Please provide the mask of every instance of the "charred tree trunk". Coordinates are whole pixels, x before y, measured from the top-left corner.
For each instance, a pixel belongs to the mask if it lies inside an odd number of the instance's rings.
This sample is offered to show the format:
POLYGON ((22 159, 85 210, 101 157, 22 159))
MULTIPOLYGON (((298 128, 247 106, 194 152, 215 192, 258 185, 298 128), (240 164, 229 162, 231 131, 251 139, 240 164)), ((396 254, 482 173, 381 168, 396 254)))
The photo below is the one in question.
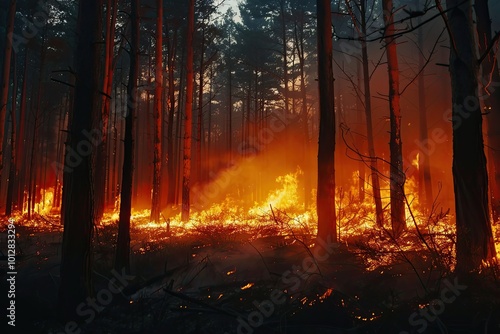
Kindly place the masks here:
POLYGON ((158 222, 160 221, 160 215, 161 181, 162 159, 162 143, 161 139, 162 135, 163 88, 163 5, 163 0, 157 0, 156 37, 155 60, 155 85, 154 108, 154 138, 153 143, 154 147, 153 170, 153 183, 152 196, 151 221, 158 222))
MULTIPOLYGON (((0 176, 2 175, 3 165, 3 149, 5 124, 7 109, 10 78, 11 59, 13 46, 12 42, 16 9, 16 0, 11 0, 10 2, 8 14, 5 41, 5 46, 3 62, 3 68, 1 81, 0 100, 0 176)), ((1 176, 0 178, 0 196, 1 194, 1 176)))
POLYGON ((167 127, 167 152, 165 161, 167 165, 168 180, 167 189, 168 193, 167 204, 171 205, 175 203, 176 191, 176 177, 175 173, 176 167, 174 156, 174 138, 173 134, 174 126, 175 102, 175 61, 177 41, 177 27, 173 32, 173 37, 171 42, 169 39, 168 46, 168 81, 169 107, 167 127))
POLYGON ((108 131, 110 110, 114 68, 113 66, 115 31, 115 27, 117 11, 117 0, 107 0, 106 11, 106 31, 103 75, 103 93, 101 103, 102 112, 101 112, 98 126, 99 132, 97 138, 97 150, 95 164, 96 169, 95 176, 94 193, 95 201, 94 210, 95 208, 96 221, 100 221, 104 212, 105 202, 106 179, 107 153, 108 131))
POLYGON ((457 271, 468 272, 479 268, 484 261, 490 261, 495 255, 491 224, 489 219, 488 200, 488 180, 482 130, 482 118, 478 94, 478 83, 477 78, 478 68, 473 31, 472 12, 471 0, 464 2, 460 0, 447 0, 447 7, 452 9, 447 14, 450 32, 451 47, 449 68, 451 77, 452 91, 453 157, 453 175, 455 196, 457 241, 456 245, 457 271))
POLYGON ((205 66, 204 62, 205 44, 205 24, 206 23, 202 22, 202 33, 201 40, 199 74, 198 97, 197 120, 196 127, 197 125, 197 129, 196 157, 195 161, 196 171, 196 182, 202 182, 202 172, 203 168, 202 163, 203 163, 202 156, 202 148, 203 138, 202 134, 203 112, 203 100, 204 78, 205 66))
MULTIPOLYGON (((363 72, 364 94, 365 110, 367 134, 368 151, 370 158, 370 166, 371 176, 372 192, 374 200, 376 213, 376 220, 377 226, 382 227, 384 223, 384 217, 380 189, 380 185, 378 164, 376 156, 373 129, 370 80, 368 52, 366 40, 362 39, 361 43, 362 49, 362 62, 363 72)), ((361 30, 363 37, 367 35, 366 10, 366 0, 361 0, 361 30)))
POLYGON ((194 79, 193 64, 193 58, 194 16, 194 0, 189 0, 187 36, 186 43, 187 56, 186 59, 186 100, 185 107, 184 130, 184 141, 183 164, 182 200, 182 211, 181 218, 183 222, 189 220, 190 210, 190 188, 191 166, 192 129, 193 90, 194 79))
MULTIPOLYGON (((233 111, 233 76, 232 72, 233 70, 233 66, 232 62, 231 55, 227 55, 228 73, 228 113, 227 124, 228 128, 227 137, 227 143, 228 157, 229 159, 228 162, 230 166, 232 163, 232 141, 233 133, 232 135, 233 111)), ((231 52, 231 36, 229 36, 229 52, 231 52)))
POLYGON ((396 41, 394 37, 395 30, 394 25, 393 0, 383 0, 382 4, 385 29, 385 37, 389 82, 390 132, 390 190, 391 212, 391 221, 393 237, 398 238, 406 228, 405 209, 405 199, 404 188, 405 176, 403 168, 401 132, 401 115, 400 104, 399 81, 399 71, 396 41))
POLYGON ((336 218, 335 203, 335 161, 334 157, 335 149, 335 130, 334 89, 332 41, 331 12, 331 5, 329 0, 317 0, 318 64, 319 92, 320 122, 319 131, 318 168, 317 206, 318 224, 318 237, 324 240, 330 239, 332 242, 337 240, 336 218))
MULTIPOLYGON (((500 89, 492 87, 492 83, 500 83, 500 74, 498 67, 496 51, 492 48, 485 56, 481 63, 482 73, 482 91, 479 95, 484 102, 485 113, 486 111, 488 151, 487 150, 488 162, 491 208, 494 221, 497 221, 500 217, 500 130, 499 126, 500 122, 500 89)), ((477 28, 479 51, 482 56, 486 53, 489 46, 492 42, 491 21, 487 0, 475 0, 475 9, 477 20, 477 28)))
POLYGON ((17 83, 16 62, 15 53, 13 50, 13 85, 11 107, 11 152, 9 170, 9 174, 7 191, 6 204, 5 215, 9 217, 12 213, 15 186, 17 182, 17 164, 16 143, 17 123, 16 119, 17 99, 17 83))
MULTIPOLYGON (((425 59, 422 51, 424 48, 424 41, 423 30, 421 27, 418 32, 418 45, 420 50, 419 55, 419 66, 422 70, 418 79, 418 91, 419 127, 420 141, 423 143, 428 140, 427 109, 426 103, 425 80, 425 59)), ((421 151, 419 161, 419 178, 418 182, 419 190, 419 194, 421 199, 421 204, 424 204, 425 209, 430 210, 432 206, 434 198, 433 197, 431 177, 430 166, 430 155, 421 151)), ((419 18, 418 22, 421 23, 421 19, 419 18)))
POLYGON ((290 111, 289 102, 289 84, 288 55, 288 48, 286 20, 286 7, 285 9, 286 1, 284 0, 280 0, 280 12, 281 28, 282 50, 281 50, 283 58, 282 61, 283 71, 284 93, 283 92, 284 101, 285 115, 288 115, 290 111))
POLYGON ((305 61, 306 56, 305 47, 304 25, 305 13, 303 10, 300 14, 300 25, 296 22, 294 31, 295 33, 295 45, 299 62, 300 84, 301 106, 300 116, 302 125, 303 140, 302 151, 303 167, 304 177, 303 175, 304 199, 304 208, 306 211, 309 207, 309 199, 311 191, 311 179, 307 167, 309 143, 308 118, 308 112, 307 91, 306 84, 305 61))
MULTIPOLYGON (((365 163, 363 159, 359 159, 358 164, 358 197, 360 202, 364 202, 365 198, 365 163)), ((363 114, 363 109, 361 104, 359 100, 356 100, 356 126, 358 133, 361 134, 363 130, 362 122, 363 114)), ((362 74, 362 63, 358 61, 357 64, 357 87, 361 88, 362 74)), ((365 152, 365 146, 363 138, 359 134, 356 138, 356 144, 359 150, 365 152)))
POLYGON ((100 78, 98 71, 100 60, 100 47, 98 41, 101 35, 100 17, 102 8, 101 0, 81 0, 79 4, 78 33, 79 39, 75 56, 76 60, 76 73, 75 98, 70 127, 68 148, 65 163, 65 172, 66 176, 63 190, 64 202, 64 226, 61 263, 61 281, 59 289, 58 304, 60 313, 63 319, 74 319, 80 315, 75 314, 78 305, 83 302, 92 294, 91 277, 91 246, 92 232, 94 223, 92 193, 92 165, 90 155, 81 148, 84 145, 91 145, 85 135, 92 128, 93 120, 97 118, 98 114, 100 78), (75 163, 73 151, 78 153, 79 163, 75 163))
POLYGON ((116 252, 115 265, 115 270, 123 270, 130 271, 130 223, 132 204, 132 192, 134 168, 134 120, 137 110, 138 101, 137 92, 139 69, 139 30, 140 26, 139 9, 139 0, 132 0, 131 5, 131 22, 130 61, 129 76, 127 88, 127 111, 125 119, 124 154, 123 161, 122 176, 121 195, 116 252))
POLYGON ((24 193, 26 162, 24 158, 26 155, 25 149, 25 145, 26 137, 25 139, 26 119, 26 95, 27 91, 28 55, 28 49, 26 49, 25 54, 23 73, 23 80, 20 97, 20 115, 19 130, 17 134, 16 145, 17 152, 16 153, 18 161, 17 166, 19 171, 18 174, 17 193, 17 197, 16 201, 18 207, 21 212, 23 211, 24 197, 24 193))

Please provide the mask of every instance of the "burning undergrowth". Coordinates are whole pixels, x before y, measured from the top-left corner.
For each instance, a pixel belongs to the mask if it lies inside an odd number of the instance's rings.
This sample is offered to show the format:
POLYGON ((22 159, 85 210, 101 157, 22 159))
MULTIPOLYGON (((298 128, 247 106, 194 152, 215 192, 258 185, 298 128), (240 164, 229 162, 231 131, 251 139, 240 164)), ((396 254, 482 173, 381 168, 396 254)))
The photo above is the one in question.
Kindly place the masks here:
MULTIPOLYGON (((237 198, 229 196, 217 203, 194 211, 189 222, 182 222, 178 214, 170 215, 159 222, 151 222, 149 210, 134 212, 132 216, 131 245, 133 282, 91 321, 82 325, 86 332, 99 331, 132 333, 168 330, 175 333, 268 333, 277 332, 300 333, 313 327, 316 333, 330 333, 334 330, 362 333, 374 333, 375 328, 385 328, 385 332, 408 327, 407 317, 442 289, 444 279, 453 275, 455 238, 453 218, 448 211, 439 209, 437 205, 427 211, 421 208, 416 198, 409 196, 407 202, 407 230, 397 240, 392 237, 387 213, 385 226, 377 226, 370 197, 366 193, 363 202, 355 187, 339 188, 337 193, 338 239, 331 247, 327 241, 316 240, 315 204, 305 209, 300 197, 301 171, 297 171, 276 179, 276 189, 269 192, 263 201, 244 206, 237 198)), ((58 271, 53 265, 60 254, 61 227, 57 213, 48 211, 33 214, 29 221, 26 215, 15 217, 20 226, 18 241, 27 257, 22 259, 28 265, 30 256, 35 259, 39 277, 49 273, 53 286, 58 284, 58 271)), ((94 230, 94 276, 96 292, 107 285, 114 259, 114 241, 117 237, 117 212, 109 212, 94 230)), ((49 322, 39 322, 39 328, 57 328, 49 322)), ((497 248, 500 240, 500 229, 497 229, 497 248)), ((484 276, 494 271, 484 270, 484 276)))

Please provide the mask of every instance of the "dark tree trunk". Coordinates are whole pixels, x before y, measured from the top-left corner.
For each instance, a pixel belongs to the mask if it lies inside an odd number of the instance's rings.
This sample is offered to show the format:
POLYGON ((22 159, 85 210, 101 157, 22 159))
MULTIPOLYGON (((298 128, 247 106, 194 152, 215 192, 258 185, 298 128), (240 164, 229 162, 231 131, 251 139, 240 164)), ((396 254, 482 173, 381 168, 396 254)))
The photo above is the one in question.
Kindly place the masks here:
POLYGON ((26 49, 25 54, 23 73, 23 80, 20 97, 20 115, 19 130, 17 134, 16 145, 17 152, 16 153, 18 161, 17 167, 19 168, 18 176, 17 191, 17 197, 16 201, 19 209, 22 213, 24 201, 24 192, 26 164, 25 158, 26 154, 25 149, 25 145, 26 137, 25 139, 26 119, 26 95, 27 91, 28 55, 28 49, 26 49))
MULTIPOLYGON (((364 39, 361 41, 362 51, 363 83, 364 83, 364 94, 365 110, 367 134, 368 152, 370 159, 370 166, 371 178, 372 192, 374 200, 376 213, 376 220, 377 226, 382 227, 384 223, 384 216, 380 191, 380 187, 378 163, 376 158, 375 145, 373 130, 373 126, 371 100, 371 92, 370 81, 369 64, 367 43, 364 39)), ((367 31, 366 14, 366 0, 361 0, 361 30, 363 37, 366 36, 367 31)))
POLYGON ((168 79, 169 85, 168 89, 169 99, 169 106, 167 132, 167 152, 165 161, 167 165, 168 181, 167 187, 168 191, 167 204, 171 205, 175 203, 176 191, 176 166, 174 156, 174 138, 173 134, 174 126, 175 102, 175 61, 177 41, 177 27, 173 33, 172 41, 169 40, 168 59, 168 79))
POLYGON ((467 272, 479 268, 483 262, 491 260, 495 255, 491 224, 489 219, 488 200, 488 180, 482 130, 482 118, 478 94, 478 83, 477 79, 478 67, 473 31, 472 12, 471 0, 464 3, 460 0, 447 0, 447 8, 454 8, 447 13, 451 35, 450 70, 452 87, 453 153, 453 174, 456 212, 457 254, 457 270, 467 272))
POLYGON ((320 121, 319 130, 318 169, 317 207, 318 223, 318 237, 324 240, 329 239, 336 242, 337 237, 336 222, 335 199, 335 161, 334 157, 335 149, 335 122, 334 99, 334 80, 333 73, 331 11, 330 0, 317 0, 318 62, 319 94, 320 121))
POLYGON ((64 227, 61 262, 61 279, 58 302, 60 314, 63 319, 73 319, 78 317, 75 313, 78 305, 83 302, 92 294, 91 277, 91 247, 92 233, 94 222, 93 211, 91 157, 83 151, 82 145, 91 145, 84 134, 92 129, 93 122, 98 116, 100 78, 98 71, 100 60, 100 45, 98 41, 101 35, 101 16, 102 4, 100 0, 81 0, 79 5, 78 32, 79 39, 75 56, 76 62, 75 68, 76 72, 75 98, 70 127, 68 148, 65 163, 65 172, 66 176, 63 190, 64 202, 64 227), (77 164, 74 155, 69 152, 79 152, 77 164))
POLYGON ((307 92, 306 83, 305 62, 306 58, 304 30, 305 18, 306 13, 302 10, 299 17, 299 22, 296 22, 294 27, 295 37, 295 46, 299 60, 301 107, 300 115, 302 126, 303 144, 301 148, 301 153, 303 162, 302 165, 304 173, 303 179, 304 199, 304 208, 306 211, 309 207, 309 199, 311 192, 311 177, 307 171, 308 163, 307 165, 308 158, 309 142, 308 119, 308 111, 307 92))
POLYGON ((197 117, 196 130, 196 157, 195 161, 196 171, 196 178, 195 182, 202 182, 202 172, 203 168, 202 151, 203 135, 202 137, 203 119, 203 101, 204 79, 205 66, 204 62, 205 44, 205 29, 204 22, 202 22, 202 33, 201 40, 199 72, 198 99, 197 117))
POLYGON ((96 221, 100 221, 104 212, 105 203, 106 177, 106 169, 108 157, 107 154, 108 130, 113 80, 113 74, 114 70, 113 65, 114 51, 115 29, 117 6, 117 0, 107 0, 106 11, 105 29, 106 30, 103 75, 103 90, 105 94, 102 94, 101 103, 102 111, 100 115, 100 121, 98 128, 100 132, 98 138, 97 150, 95 162, 95 169, 96 167, 94 190, 95 203, 94 207, 95 211, 96 221))
POLYGON ((16 150, 17 144, 16 140, 17 126, 16 116, 17 102, 17 82, 16 63, 15 52, 13 52, 13 85, 11 107, 11 152, 9 170, 9 174, 7 191, 6 204, 5 215, 9 217, 12 213, 15 186, 17 182, 17 157, 16 150))
MULTIPOLYGON (((233 111, 233 85, 232 62, 231 55, 227 56, 228 70, 228 89, 229 87, 228 96, 228 110, 227 127, 228 125, 227 140, 228 160, 229 164, 233 163, 232 162, 232 139, 233 133, 232 135, 233 111)), ((231 50, 231 35, 229 38, 230 48, 231 50)))
POLYGON ((190 188, 191 166, 192 129, 192 115, 194 74, 193 69, 193 51, 194 23, 194 0, 189 0, 187 36, 186 43, 187 56, 186 61, 186 101, 185 108, 184 131, 183 173, 182 196, 182 213, 181 218, 183 222, 189 220, 190 210, 190 188))
POLYGON ((393 0, 383 0, 382 4, 386 38, 385 39, 389 81, 389 96, 390 118, 390 184, 391 218, 392 232, 395 238, 399 237, 406 227, 405 210, 405 199, 404 188, 405 176, 403 168, 401 132, 401 115, 400 104, 399 81, 399 72, 396 40, 393 36, 395 32, 394 23, 393 4, 393 0))
POLYGON ((175 154, 175 162, 174 162, 176 170, 175 171, 175 199, 174 203, 177 204, 181 202, 182 186, 183 178, 182 174, 184 170, 181 167, 181 162, 183 158, 181 154, 184 142, 184 139, 181 135, 183 128, 183 122, 184 116, 183 112, 185 104, 185 82, 185 66, 183 66, 185 60, 186 52, 186 47, 185 43, 182 43, 181 59, 180 63, 181 65, 179 79, 179 88, 177 108, 176 127, 175 135, 176 141, 175 145, 176 149, 175 154))
POLYGON ((160 216, 161 180, 162 158, 162 137, 163 95, 163 0, 157 0, 156 3, 157 7, 156 30, 155 71, 155 85, 154 108, 154 138, 153 143, 154 147, 153 170, 153 187, 152 192, 151 221, 158 222, 160 221, 160 216))
POLYGON ((129 79, 127 87, 127 111, 125 121, 124 154, 123 160, 122 177, 121 194, 117 243, 115 265, 115 270, 120 270, 125 269, 128 273, 130 270, 130 223, 132 204, 132 192, 134 168, 134 119, 137 112, 138 99, 137 92, 139 69, 139 31, 140 27, 139 8, 139 0, 132 0, 131 5, 131 23, 130 58, 129 79))
MULTIPOLYGON (((500 89, 497 87, 492 87, 492 83, 500 83, 500 73, 498 69, 497 57, 495 48, 492 48, 484 58, 481 64, 482 72, 482 90, 480 95, 484 102, 485 114, 486 112, 488 151, 487 149, 489 175, 490 195, 491 206, 493 219, 496 221, 500 218, 500 126, 500 89)), ((479 50, 481 55, 485 54, 492 40, 491 25, 491 20, 487 0, 475 0, 475 9, 477 20, 477 29, 479 50)))
MULTIPOLYGON (((418 45, 420 50, 419 55, 419 66, 422 70, 418 79, 418 94, 419 126, 420 141, 423 143, 429 138, 428 132, 427 117, 426 94, 425 89, 425 61, 423 53, 424 45, 424 33, 421 27, 418 32, 418 45)), ((421 202, 426 210, 430 210, 434 200, 433 196, 430 167, 430 155, 420 151, 419 166, 419 176, 418 185, 421 202)), ((418 22, 421 23, 421 19, 419 18, 418 22)))
POLYGON ((10 80, 10 74, 12 51, 13 48, 12 39, 14 29, 14 25, 16 8, 16 0, 10 0, 9 9, 7 16, 7 23, 5 41, 5 46, 3 62, 3 68, 0 86, 1 87, 0 92, 0 196, 1 194, 1 178, 3 167, 3 150, 5 122, 6 118, 10 80))

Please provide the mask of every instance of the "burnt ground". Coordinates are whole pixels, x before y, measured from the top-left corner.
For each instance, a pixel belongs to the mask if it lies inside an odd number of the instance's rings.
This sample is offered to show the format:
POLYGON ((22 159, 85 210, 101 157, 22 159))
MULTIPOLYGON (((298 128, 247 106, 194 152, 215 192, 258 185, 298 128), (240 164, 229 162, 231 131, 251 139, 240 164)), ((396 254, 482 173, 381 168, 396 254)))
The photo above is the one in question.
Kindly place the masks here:
MULTIPOLYGON (((500 333, 500 280, 491 268, 473 276, 457 277, 430 254, 423 251, 396 253, 390 262, 381 259, 380 251, 355 239, 329 248, 319 245, 311 246, 312 238, 307 235, 288 235, 274 236, 264 233, 254 235, 210 228, 193 235, 176 238, 165 232, 156 232, 154 236, 138 231, 132 233, 132 279, 126 281, 125 289, 115 289, 110 283, 114 250, 112 246, 116 237, 116 227, 101 228, 96 232, 93 277, 97 301, 94 310, 91 301, 84 301, 82 322, 75 328, 58 323, 55 310, 59 280, 59 266, 62 234, 59 225, 49 225, 42 230, 34 227, 17 227, 18 245, 16 293, 16 330, 8 329, 7 333, 267 333, 377 333, 385 334, 426 333, 500 333)), ((5 258, 2 256, 1 287, 2 294, 7 291, 5 258)), ((4 246, 6 233, 4 228, 1 241, 4 246)), ((2 310, 7 305, 2 297, 2 310)), ((3 314, 2 327, 7 322, 3 314)))

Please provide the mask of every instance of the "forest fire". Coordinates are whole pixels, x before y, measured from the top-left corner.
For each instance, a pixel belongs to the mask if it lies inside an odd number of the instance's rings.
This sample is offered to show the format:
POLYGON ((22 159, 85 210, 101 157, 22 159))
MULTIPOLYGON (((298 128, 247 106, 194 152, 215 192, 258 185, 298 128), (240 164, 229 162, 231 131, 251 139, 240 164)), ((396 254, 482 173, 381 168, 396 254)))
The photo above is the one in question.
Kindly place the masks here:
MULTIPOLYGON (((192 213, 189 221, 183 223, 180 212, 156 222, 150 220, 151 214, 150 209, 132 210, 131 223, 138 239, 161 243, 165 242, 170 238, 177 238, 215 232, 227 238, 231 235, 249 234, 249 241, 271 236, 284 236, 290 239, 307 240, 308 246, 314 246, 313 237, 317 234, 316 209, 314 202, 306 209, 301 201, 300 188, 302 172, 299 167, 296 172, 286 174, 276 178, 274 187, 260 203, 245 203, 229 194, 221 203, 212 203, 192 213)), ((365 195, 363 202, 359 201, 359 174, 353 173, 350 183, 351 187, 338 189, 336 199, 336 207, 338 214, 338 232, 339 242, 357 249, 361 240, 367 241, 363 246, 367 255, 370 250, 381 253, 375 258, 366 257, 368 270, 375 270, 382 265, 389 265, 395 262, 398 255, 407 252, 416 252, 432 246, 432 250, 441 254, 446 254, 447 266, 454 267, 454 242, 455 228, 452 215, 448 212, 424 212, 417 196, 418 191, 416 181, 412 178, 405 183, 405 191, 408 195, 406 208, 407 230, 404 236, 397 242, 391 239, 390 226, 387 222, 382 228, 376 224, 374 203, 370 196, 365 195)), ((40 191, 45 195, 45 199, 35 204, 35 212, 42 217, 49 215, 44 223, 36 219, 28 220, 18 217, 19 221, 27 226, 37 227, 39 231, 43 231, 43 225, 50 231, 61 216, 52 210, 53 188, 40 191), (49 218, 53 223, 48 223, 49 218)), ((101 228, 115 226, 119 218, 119 210, 115 210, 104 213, 102 220, 97 226, 101 228)), ((388 184, 381 192, 384 206, 390 205, 388 184)), ((500 233, 494 224, 495 247, 500 251, 500 233)), ((235 271, 228 271, 229 276, 235 271)))
POLYGON ((498 332, 500 321, 500 75, 498 64, 500 2, 482 0, 412 1, 370 0, 185 0, 1 0, 0 5, 0 246, 0 289, 8 298, 3 317, 10 329, 25 333, 165 333, 192 334, 413 333, 498 332))

